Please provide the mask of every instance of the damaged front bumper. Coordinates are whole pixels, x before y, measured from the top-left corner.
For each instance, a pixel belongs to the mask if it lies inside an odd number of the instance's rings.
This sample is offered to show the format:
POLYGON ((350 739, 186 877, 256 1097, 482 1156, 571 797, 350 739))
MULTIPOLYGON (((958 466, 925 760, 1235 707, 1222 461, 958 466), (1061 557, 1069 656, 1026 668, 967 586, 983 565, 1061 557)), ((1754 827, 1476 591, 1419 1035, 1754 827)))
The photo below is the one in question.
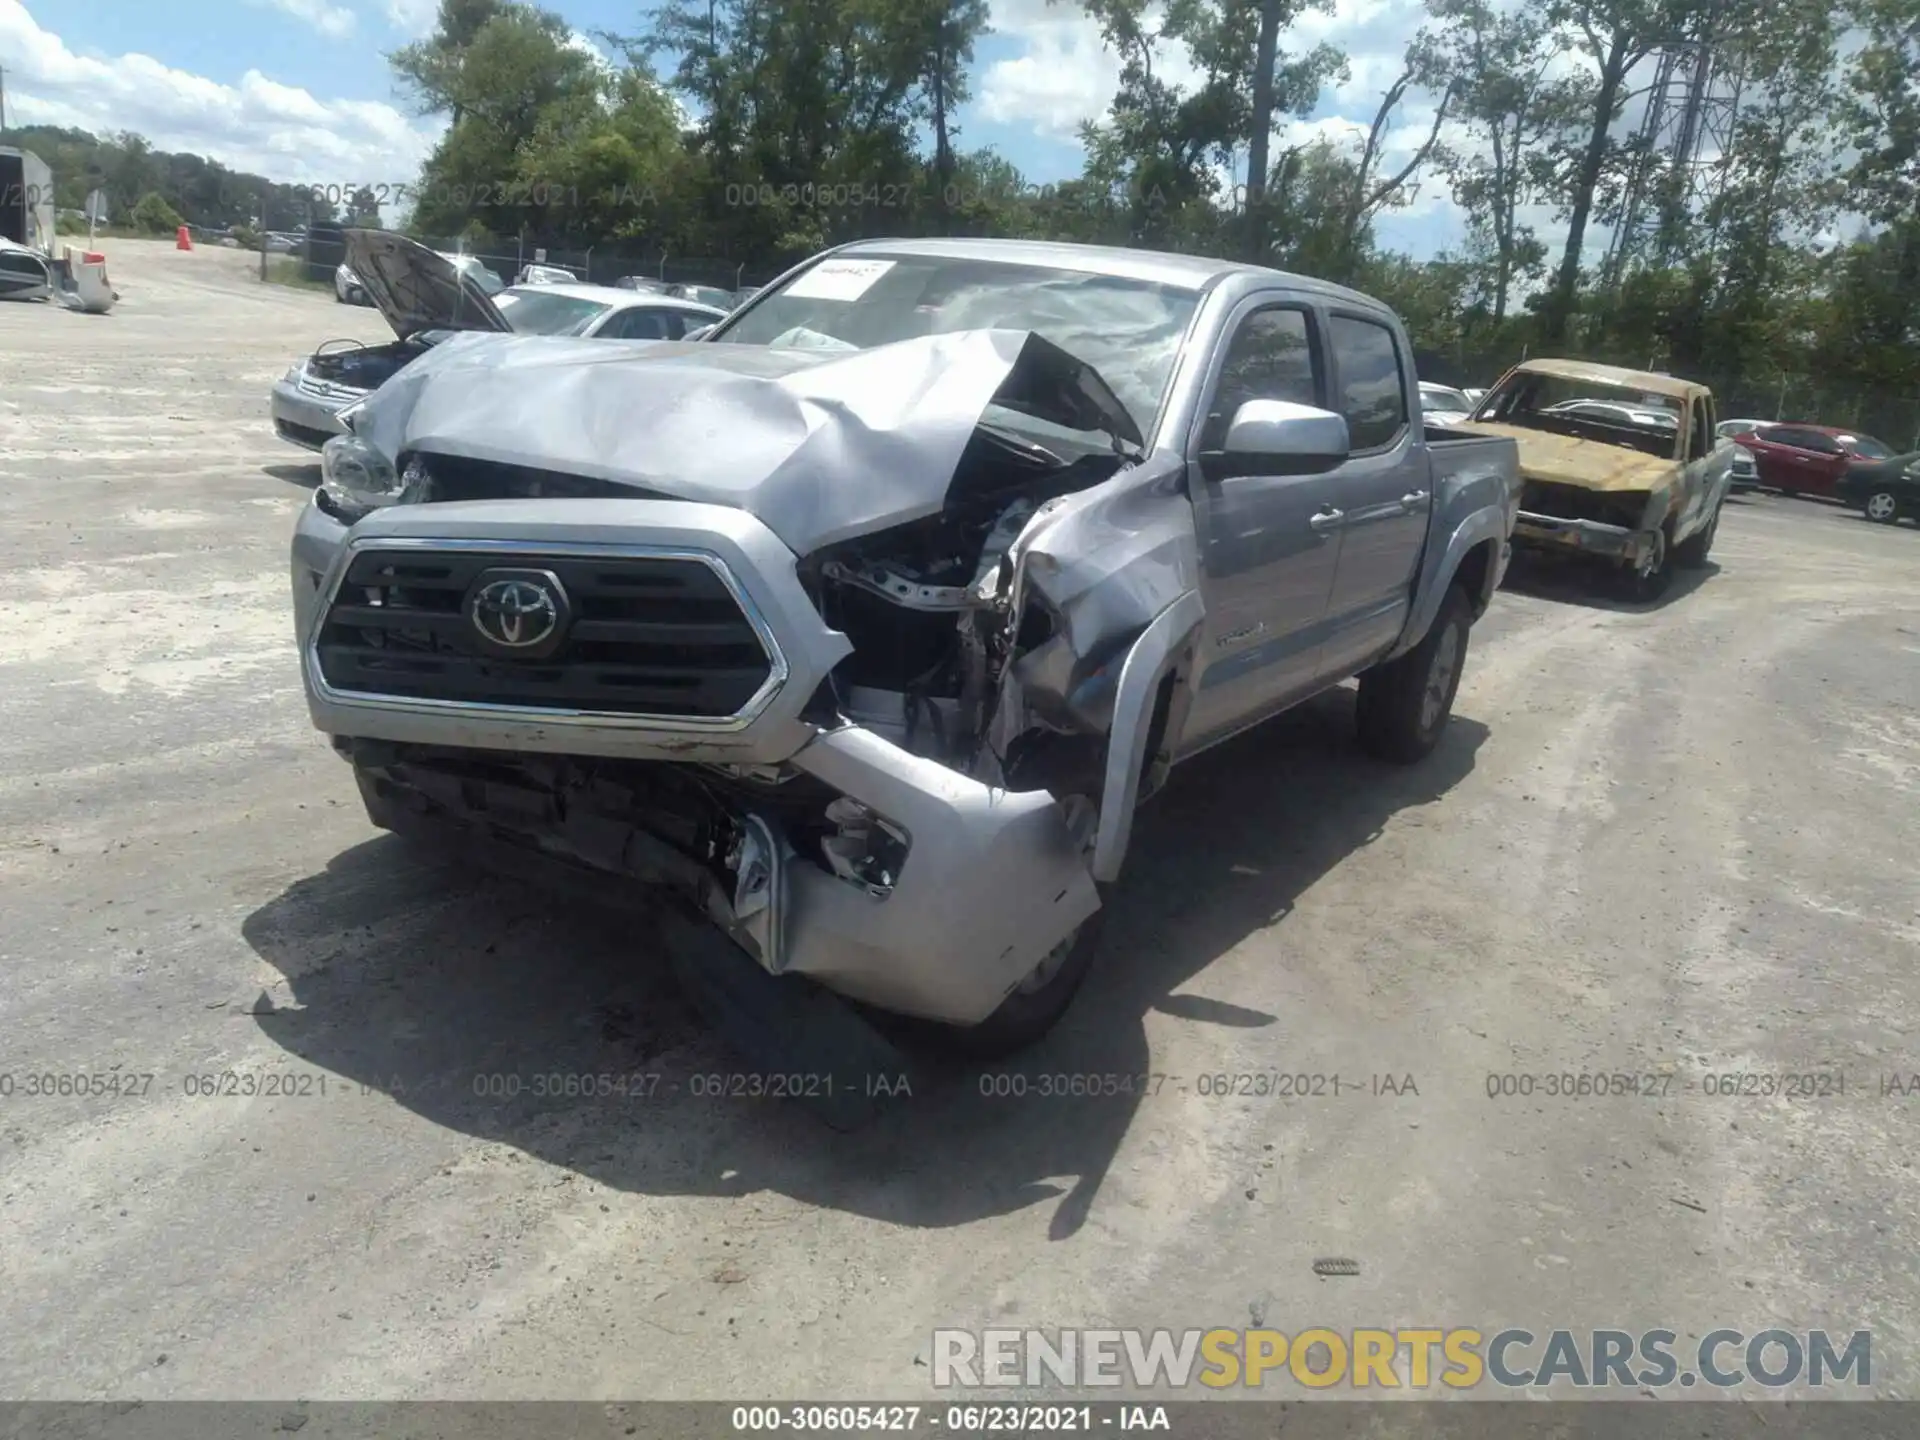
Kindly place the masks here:
POLYGON ((773 976, 803 975, 853 1000, 960 1027, 980 1022, 1100 905, 1087 857, 1070 832, 1064 810, 1047 791, 1008 792, 905 749, 868 726, 821 714, 808 704, 847 646, 805 601, 789 553, 761 523, 736 510, 683 502, 569 501, 563 522, 552 505, 499 502, 391 508, 349 529, 313 505, 303 510, 294 544, 292 585, 309 707, 315 723, 352 759, 375 822, 405 830, 413 819, 458 825, 675 893, 712 921, 773 976), (357 556, 469 555, 497 546, 500 563, 525 567, 571 553, 681 555, 693 548, 728 578, 768 651, 770 679, 740 713, 698 723, 471 700, 449 701, 355 691, 329 681, 322 641, 357 556), (650 774, 680 799, 659 809, 631 799, 650 774))
POLYGON ((1517 517, 1513 537, 1514 546, 1548 551, 1581 553, 1634 566, 1641 565, 1660 540, 1660 532, 1588 520, 1563 518, 1521 510, 1517 517))

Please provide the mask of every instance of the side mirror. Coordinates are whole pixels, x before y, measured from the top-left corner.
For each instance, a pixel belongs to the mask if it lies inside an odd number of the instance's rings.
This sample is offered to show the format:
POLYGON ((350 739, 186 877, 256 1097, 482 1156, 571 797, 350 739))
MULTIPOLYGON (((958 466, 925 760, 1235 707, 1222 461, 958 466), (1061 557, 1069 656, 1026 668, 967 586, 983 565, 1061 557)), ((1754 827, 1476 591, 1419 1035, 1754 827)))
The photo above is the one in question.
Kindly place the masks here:
POLYGON ((683 341, 696 341, 704 338, 715 327, 711 324, 707 324, 686 332, 682 337, 683 341))
POLYGON ((1323 473, 1348 460, 1351 449, 1349 431, 1343 415, 1287 401, 1255 399, 1243 402, 1231 420, 1221 449, 1202 456, 1203 468, 1208 477, 1216 479, 1245 474, 1308 475, 1323 473))

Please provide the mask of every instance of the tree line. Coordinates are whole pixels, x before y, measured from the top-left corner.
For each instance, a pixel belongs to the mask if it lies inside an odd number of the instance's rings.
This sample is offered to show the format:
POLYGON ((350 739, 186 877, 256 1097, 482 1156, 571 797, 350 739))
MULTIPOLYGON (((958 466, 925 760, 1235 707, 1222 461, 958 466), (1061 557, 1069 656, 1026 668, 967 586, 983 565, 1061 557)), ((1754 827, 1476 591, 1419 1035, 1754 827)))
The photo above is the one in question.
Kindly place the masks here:
POLYGON ((0 144, 32 151, 49 165, 58 209, 79 212, 95 189, 105 194, 110 224, 169 234, 180 224, 220 231, 259 225, 264 205, 270 228, 290 228, 309 219, 332 222, 346 206, 328 203, 323 195, 315 207, 312 189, 236 170, 197 154, 159 151, 144 137, 128 131, 104 136, 73 128, 33 125, 0 130, 0 144))
MULTIPOLYGON (((721 261, 759 280, 830 243, 881 235, 994 235, 1128 244, 1245 258, 1355 286, 1393 303, 1413 330, 1425 375, 1481 384, 1523 354, 1569 354, 1689 374, 1715 386, 1724 413, 1856 424, 1900 445, 1920 445, 1920 0, 1430 0, 1412 10, 1402 63, 1352 134, 1298 139, 1328 88, 1351 78, 1349 56, 1294 39, 1305 11, 1334 0, 1079 0, 1121 67, 1110 108, 1082 127, 1083 171, 1060 184, 1035 185, 993 149, 968 146, 957 122, 988 21, 986 0, 666 0, 637 32, 582 45, 561 17, 522 0, 442 0, 434 31, 389 58, 416 111, 445 118, 447 130, 404 199, 413 233, 507 253, 600 246, 721 261), (1683 93, 1700 46, 1711 54, 1701 163, 1682 171, 1636 124, 1656 87, 1683 93), (1444 194, 1465 218, 1465 236, 1441 254, 1418 260, 1380 241, 1381 220, 1444 194)), ((124 197, 155 191, 193 224, 239 223, 266 182, 121 138, 60 133, 124 197)), ((372 213, 372 196, 269 188, 279 224, 372 213)), ((85 189, 81 169, 40 145, 62 184, 85 189)))
POLYGON ((1890 442, 1920 445, 1920 0, 1766 0, 1740 8, 1714 0, 1426 0, 1398 73, 1352 136, 1283 141, 1350 70, 1337 48, 1293 43, 1295 23, 1316 0, 1078 0, 1122 66, 1109 111, 1083 127, 1084 171, 1065 183, 1036 187, 993 150, 967 148, 955 123, 987 16, 985 0, 666 0, 641 34, 598 37, 611 63, 574 42, 560 17, 515 0, 442 0, 436 31, 391 58, 419 110, 448 117, 447 135, 428 161, 413 222, 421 232, 567 246, 631 239, 680 255, 716 255, 762 274, 831 243, 881 234, 999 235, 1129 244, 1247 258, 1363 288, 1397 305, 1435 377, 1480 384, 1523 353, 1563 352, 1700 376, 1719 390, 1724 414, 1789 414, 1884 430, 1890 442), (1700 163, 1683 172, 1635 127, 1670 55, 1683 57, 1669 88, 1680 94, 1699 46, 1712 55, 1700 163), (1379 219, 1439 192, 1467 217, 1462 242, 1420 261, 1378 243, 1379 219), (1197 79, 1170 80, 1162 57, 1175 52, 1197 79))

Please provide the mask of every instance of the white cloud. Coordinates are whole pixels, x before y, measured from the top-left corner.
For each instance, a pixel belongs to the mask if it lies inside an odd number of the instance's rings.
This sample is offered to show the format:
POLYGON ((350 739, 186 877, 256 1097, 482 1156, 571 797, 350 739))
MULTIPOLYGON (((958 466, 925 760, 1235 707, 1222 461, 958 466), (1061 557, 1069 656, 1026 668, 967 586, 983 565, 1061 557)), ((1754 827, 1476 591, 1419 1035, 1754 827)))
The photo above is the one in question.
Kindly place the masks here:
POLYGON ((157 149, 199 153, 234 168, 285 181, 330 185, 410 184, 444 128, 444 121, 416 122, 386 103, 323 99, 249 69, 237 85, 226 85, 136 53, 107 58, 76 54, 54 33, 41 27, 18 0, 0 0, 0 54, 9 55, 7 95, 9 118, 19 123, 72 126, 101 134, 129 130, 145 135, 157 149))
POLYGON ((356 28, 356 17, 353 11, 330 3, 326 0, 265 0, 271 7, 307 24, 323 36, 338 39, 350 36, 356 28))
POLYGON ((386 9, 388 19, 393 28, 412 38, 420 38, 432 32, 437 21, 439 0, 387 0, 386 9))
POLYGON ((614 63, 600 47, 598 43, 582 32, 570 29, 565 43, 565 47, 585 55, 594 62, 597 69, 604 75, 613 75, 617 68, 614 63))
POLYGON ((1026 54, 988 64, 978 83, 979 106, 984 117, 1001 124, 1030 124, 1051 138, 1074 139, 1082 122, 1104 114, 1119 83, 1119 59, 1105 49, 1097 27, 1075 4, 1048 5, 1044 0, 992 0, 990 23, 994 33, 1024 42, 1026 54))
MULTIPOLYGON (((1028 124, 1054 139, 1075 139, 1082 122, 1103 118, 1119 85, 1120 57, 1106 48, 1097 26, 1073 0, 992 0, 990 23, 995 34, 1026 42, 1026 54, 988 64, 979 83, 980 107, 986 118, 1000 123, 1028 124)), ((1155 54, 1155 75, 1175 85, 1193 85, 1201 78, 1181 46, 1167 46, 1155 54)), ((1145 13, 1149 28, 1158 25, 1162 8, 1154 4, 1145 13)))

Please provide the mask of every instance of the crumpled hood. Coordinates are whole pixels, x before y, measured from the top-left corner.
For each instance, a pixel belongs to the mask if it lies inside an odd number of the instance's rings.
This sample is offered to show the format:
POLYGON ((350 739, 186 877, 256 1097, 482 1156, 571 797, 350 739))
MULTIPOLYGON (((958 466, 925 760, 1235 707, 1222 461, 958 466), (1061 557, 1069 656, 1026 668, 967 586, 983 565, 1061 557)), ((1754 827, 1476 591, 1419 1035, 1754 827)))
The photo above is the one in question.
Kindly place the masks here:
POLYGON ((1521 474, 1525 479, 1574 486, 1599 491, 1639 492, 1665 489, 1680 472, 1679 461, 1655 457, 1632 449, 1525 427, 1467 420, 1460 428, 1512 438, 1517 442, 1521 474))
POLYGON ((415 452, 453 454, 629 484, 646 493, 743 509, 761 520, 797 555, 937 513, 983 411, 994 401, 1086 429, 1105 423, 1137 444, 1134 423, 1095 372, 1037 334, 984 329, 925 337, 856 352, 683 341, 631 347, 594 340, 456 334, 399 372, 366 401, 352 428, 392 458, 415 452))

